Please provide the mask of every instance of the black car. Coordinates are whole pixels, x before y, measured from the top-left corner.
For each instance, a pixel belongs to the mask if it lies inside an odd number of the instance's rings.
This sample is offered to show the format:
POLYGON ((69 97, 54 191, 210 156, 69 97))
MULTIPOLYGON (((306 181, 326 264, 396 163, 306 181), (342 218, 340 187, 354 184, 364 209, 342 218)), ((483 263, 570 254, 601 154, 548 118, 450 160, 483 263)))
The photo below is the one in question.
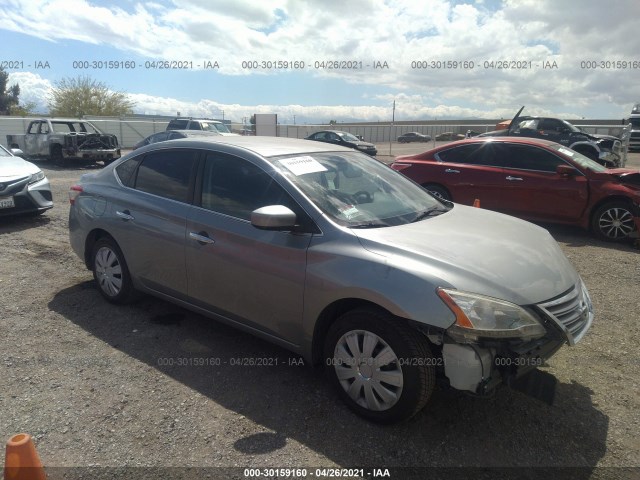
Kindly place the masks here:
POLYGON ((355 136, 348 132, 332 130, 325 130, 323 131, 316 132, 306 138, 307 140, 322 141, 320 142, 330 143, 346 147, 355 149, 372 156, 376 156, 377 152, 375 145, 360 140, 355 136))
POLYGON ((171 130, 156 133, 149 136, 140 141, 133 146, 132 150, 154 143, 175 139, 179 139, 191 137, 218 136, 221 134, 212 131, 192 130, 171 130))
POLYGON ((592 159, 606 167, 613 168, 624 167, 624 158, 622 154, 622 142, 616 137, 609 135, 600 135, 590 134, 562 119, 549 117, 519 116, 524 108, 523 106, 513 119, 507 129, 484 133, 479 136, 509 136, 538 138, 555 142, 566 146, 592 159))
POLYGON ((429 135, 425 135, 418 132, 408 132, 399 136, 396 140, 400 143, 421 142, 428 142, 432 140, 432 137, 429 135))

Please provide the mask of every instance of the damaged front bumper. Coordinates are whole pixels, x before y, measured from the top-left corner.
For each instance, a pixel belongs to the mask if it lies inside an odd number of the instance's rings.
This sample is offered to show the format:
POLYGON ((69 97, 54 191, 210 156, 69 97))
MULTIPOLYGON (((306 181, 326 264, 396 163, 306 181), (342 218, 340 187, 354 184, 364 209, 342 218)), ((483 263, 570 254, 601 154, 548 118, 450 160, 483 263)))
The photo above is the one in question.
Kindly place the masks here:
MULTIPOLYGON (((521 380, 545 364, 565 343, 572 346, 581 340, 591 326, 594 316, 592 304, 586 289, 581 281, 572 288, 559 296, 531 307, 544 327, 547 333, 541 338, 533 340, 505 339, 483 339, 477 342, 461 343, 445 335, 442 346, 442 356, 444 368, 444 375, 451 387, 481 396, 491 395, 496 388, 501 385, 516 387, 521 380)), ((529 385, 523 389, 530 394, 537 391, 545 402, 554 395, 547 389, 556 382, 544 381, 548 388, 533 388, 529 385)))
POLYGON ((119 148, 105 149, 97 148, 99 149, 80 149, 73 147, 63 149, 63 158, 68 159, 84 159, 107 160, 114 160, 121 157, 121 151, 119 148))

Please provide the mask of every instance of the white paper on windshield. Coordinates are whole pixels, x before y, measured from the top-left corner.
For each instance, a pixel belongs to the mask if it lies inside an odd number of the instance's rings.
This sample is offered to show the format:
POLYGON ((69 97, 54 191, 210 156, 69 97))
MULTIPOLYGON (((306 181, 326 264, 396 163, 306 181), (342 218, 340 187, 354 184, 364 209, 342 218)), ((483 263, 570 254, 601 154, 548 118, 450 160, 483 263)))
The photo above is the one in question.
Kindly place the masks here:
POLYGON ((571 157, 573 157, 575 153, 574 151, 563 148, 559 148, 558 150, 562 153, 571 157))
POLYGON ((311 156, 300 156, 284 159, 280 159, 279 163, 285 167, 296 176, 304 175, 304 174, 321 172, 328 171, 325 167, 311 156))

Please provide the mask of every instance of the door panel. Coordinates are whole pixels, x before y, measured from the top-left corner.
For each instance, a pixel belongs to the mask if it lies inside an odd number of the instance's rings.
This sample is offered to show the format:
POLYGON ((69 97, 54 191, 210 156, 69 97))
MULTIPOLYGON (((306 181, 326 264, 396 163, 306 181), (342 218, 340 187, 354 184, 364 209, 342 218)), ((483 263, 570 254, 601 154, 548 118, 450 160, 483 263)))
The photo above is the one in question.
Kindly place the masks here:
POLYGON ((252 210, 269 205, 285 205, 296 213, 299 223, 303 223, 305 213, 270 175, 249 161, 221 153, 209 153, 206 158, 196 201, 199 205, 192 207, 187 223, 187 243, 186 254, 189 294, 196 304, 296 344, 300 342, 307 250, 312 234, 260 230, 250 224, 252 210))
POLYGON ((467 144, 439 152, 438 157, 441 161, 431 166, 427 183, 441 183, 447 187, 452 195, 453 201, 464 204, 472 205, 476 199, 480 200, 482 208, 495 209, 501 205, 503 174, 499 161, 493 157, 492 144, 488 143, 467 144))
POLYGON ((184 149, 175 150, 162 150, 145 155, 135 174, 135 179, 131 182, 134 189, 128 189, 114 201, 110 213, 120 245, 131 272, 138 280, 148 288, 181 298, 187 295, 187 281, 185 263, 185 252, 186 219, 189 212, 195 172, 197 152, 184 149))
POLYGON ((503 144, 496 147, 503 158, 504 164, 502 204, 498 210, 517 216, 535 219, 554 221, 575 221, 580 218, 588 202, 588 181, 582 174, 574 176, 562 176, 555 172, 557 165, 566 163, 561 158, 546 150, 535 146, 510 144, 503 144))
POLYGON ((188 235, 193 232, 210 238, 214 243, 202 243, 189 235, 186 246, 186 257, 190 298, 196 304, 297 344, 300 338, 306 263, 306 254, 311 235, 297 235, 285 232, 261 231, 246 221, 193 206, 187 224, 188 235))

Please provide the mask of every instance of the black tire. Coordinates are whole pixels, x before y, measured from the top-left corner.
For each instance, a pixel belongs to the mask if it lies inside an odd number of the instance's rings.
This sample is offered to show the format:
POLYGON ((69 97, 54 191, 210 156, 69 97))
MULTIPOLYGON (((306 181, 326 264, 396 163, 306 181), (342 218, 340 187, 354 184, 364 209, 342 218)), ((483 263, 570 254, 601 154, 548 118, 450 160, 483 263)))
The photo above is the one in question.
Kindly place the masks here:
POLYGON ((447 189, 439 185, 433 184, 426 184, 422 186, 434 196, 440 199, 448 201, 452 201, 451 196, 447 189))
POLYGON ((331 327, 327 335, 324 348, 325 367, 329 380, 347 406, 357 414, 377 423, 387 424, 406 420, 413 416, 425 406, 433 391, 435 383, 435 364, 427 340, 418 332, 410 328, 399 319, 386 312, 371 308, 359 308, 343 314, 331 327), (358 352, 352 352, 347 342, 357 346, 358 352), (382 361, 382 351, 391 362, 382 361))
POLYGON ((94 244, 91 255, 91 265, 95 281, 98 289, 105 299, 114 304, 127 304, 132 302, 136 297, 129 271, 123 254, 116 242, 110 237, 102 237, 94 244))
POLYGON ((57 165, 60 166, 64 166, 66 165, 66 161, 63 155, 62 151, 62 147, 59 145, 55 145, 51 147, 51 152, 50 157, 52 162, 57 165))
POLYGON ((592 217, 591 226, 594 233, 597 237, 604 240, 618 242, 628 240, 630 235, 636 228, 631 205, 623 201, 612 201, 601 206, 594 212, 592 217))

